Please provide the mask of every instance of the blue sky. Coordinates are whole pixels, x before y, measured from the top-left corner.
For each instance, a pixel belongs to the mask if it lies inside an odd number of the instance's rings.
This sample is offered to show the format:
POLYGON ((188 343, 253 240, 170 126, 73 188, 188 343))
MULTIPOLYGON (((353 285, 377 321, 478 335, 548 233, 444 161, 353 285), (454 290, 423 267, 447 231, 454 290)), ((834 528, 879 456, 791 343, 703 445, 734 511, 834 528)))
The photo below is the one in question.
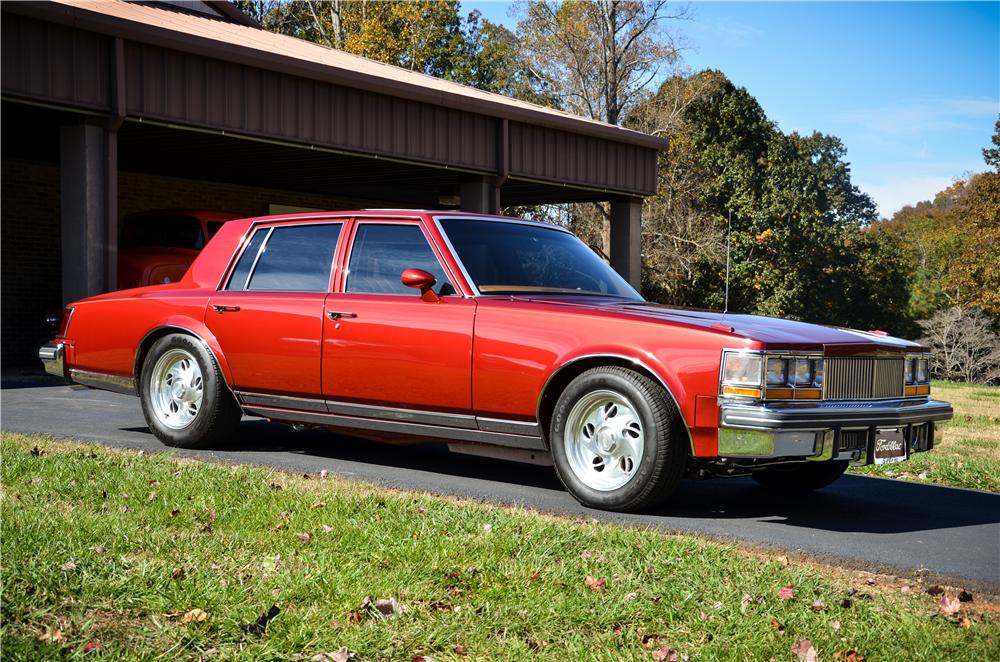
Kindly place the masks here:
MULTIPOLYGON (((685 63, 693 69, 718 68, 738 85, 745 86, 784 131, 821 132, 839 136, 846 145, 854 182, 872 196, 885 216, 905 205, 928 199, 960 176, 985 169, 980 150, 989 143, 1000 108, 1000 2, 950 3, 912 2, 695 2, 690 4, 690 19, 675 25, 686 43, 685 63)), ((485 17, 513 28, 509 2, 462 2, 463 11, 479 9, 485 17)))

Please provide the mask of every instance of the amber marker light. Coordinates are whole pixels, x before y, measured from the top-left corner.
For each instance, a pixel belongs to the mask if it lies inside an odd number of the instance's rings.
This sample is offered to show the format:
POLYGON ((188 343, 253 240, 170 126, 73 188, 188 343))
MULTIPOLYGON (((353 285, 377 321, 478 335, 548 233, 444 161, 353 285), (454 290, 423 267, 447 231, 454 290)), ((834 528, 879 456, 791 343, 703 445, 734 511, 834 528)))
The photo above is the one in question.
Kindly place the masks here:
POLYGON ((761 395, 761 389, 757 388, 739 387, 726 385, 728 386, 723 386, 723 394, 747 397, 759 398, 761 395))

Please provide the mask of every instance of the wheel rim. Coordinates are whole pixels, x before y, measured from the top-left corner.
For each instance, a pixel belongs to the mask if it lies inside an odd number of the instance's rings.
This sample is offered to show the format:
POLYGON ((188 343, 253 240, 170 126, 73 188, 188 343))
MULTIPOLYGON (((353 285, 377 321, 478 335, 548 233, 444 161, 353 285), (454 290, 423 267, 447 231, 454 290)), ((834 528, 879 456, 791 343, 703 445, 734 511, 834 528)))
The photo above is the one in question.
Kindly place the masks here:
POLYGON ((172 429, 182 429, 190 425, 197 416, 201 408, 203 396, 203 376, 197 361, 190 353, 182 349, 171 349, 158 359, 152 371, 150 379, 150 397, 153 412, 160 423, 172 429))
POLYGON ((630 481, 640 466, 644 452, 644 430, 640 419, 634 407, 627 398, 616 392, 608 390, 597 390, 584 395, 572 408, 567 419, 564 438, 564 445, 569 465, 573 472, 587 487, 600 491, 610 491, 620 488, 630 481))

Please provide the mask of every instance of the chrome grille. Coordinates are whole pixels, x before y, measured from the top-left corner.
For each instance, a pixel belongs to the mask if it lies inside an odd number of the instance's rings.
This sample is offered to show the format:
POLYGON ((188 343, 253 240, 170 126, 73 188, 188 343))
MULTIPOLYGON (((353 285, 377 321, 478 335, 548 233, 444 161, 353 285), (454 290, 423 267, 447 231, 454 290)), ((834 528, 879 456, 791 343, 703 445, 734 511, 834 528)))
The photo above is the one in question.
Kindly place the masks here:
POLYGON ((903 358, 885 358, 863 357, 861 358, 825 358, 825 399, 830 400, 858 400, 903 397, 904 362, 903 358))

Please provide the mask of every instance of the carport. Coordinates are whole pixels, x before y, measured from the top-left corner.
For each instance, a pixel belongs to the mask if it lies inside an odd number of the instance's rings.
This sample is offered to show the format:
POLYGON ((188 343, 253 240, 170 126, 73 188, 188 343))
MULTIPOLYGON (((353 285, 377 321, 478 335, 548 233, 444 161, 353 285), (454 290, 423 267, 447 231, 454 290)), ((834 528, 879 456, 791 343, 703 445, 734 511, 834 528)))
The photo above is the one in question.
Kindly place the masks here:
POLYGON ((153 208, 222 209, 248 215, 266 214, 277 208, 420 207, 495 213, 503 206, 580 201, 610 201, 612 265, 636 286, 640 277, 639 229, 642 197, 655 192, 657 154, 667 144, 662 139, 444 81, 263 30, 225 2, 138 3, 61 0, 53 2, 19 2, 2 4, 3 238, 3 360, 6 365, 30 362, 44 332, 43 314, 69 300, 115 289, 118 224, 126 213, 153 208))

